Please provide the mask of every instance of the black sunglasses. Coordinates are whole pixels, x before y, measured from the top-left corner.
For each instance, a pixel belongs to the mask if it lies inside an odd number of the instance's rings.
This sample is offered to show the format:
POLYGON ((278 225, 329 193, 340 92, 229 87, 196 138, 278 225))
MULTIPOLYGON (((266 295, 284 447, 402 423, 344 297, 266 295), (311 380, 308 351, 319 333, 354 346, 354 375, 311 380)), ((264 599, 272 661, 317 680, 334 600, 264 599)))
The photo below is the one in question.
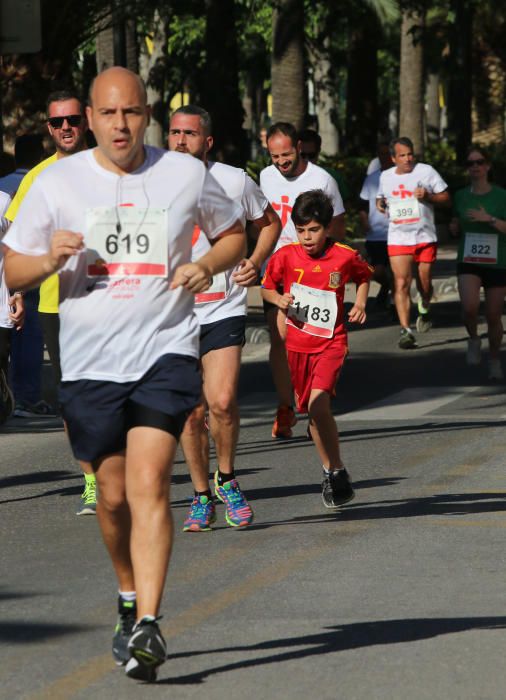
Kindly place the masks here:
POLYGON ((481 159, 471 159, 466 161, 466 163, 467 167, 471 167, 474 165, 483 166, 486 162, 487 161, 483 158, 479 158, 481 159))
POLYGON ((82 115, 75 114, 73 115, 69 115, 53 117, 48 117, 48 122, 52 128, 61 129, 65 119, 70 127, 78 127, 81 123, 82 119, 82 115))

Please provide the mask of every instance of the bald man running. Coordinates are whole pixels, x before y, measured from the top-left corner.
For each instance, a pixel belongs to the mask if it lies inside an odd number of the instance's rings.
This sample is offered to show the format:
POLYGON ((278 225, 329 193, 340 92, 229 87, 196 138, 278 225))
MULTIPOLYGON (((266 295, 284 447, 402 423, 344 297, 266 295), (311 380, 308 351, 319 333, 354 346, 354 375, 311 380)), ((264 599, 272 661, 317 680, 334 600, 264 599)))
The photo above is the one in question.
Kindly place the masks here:
POLYGON ((92 85, 87 116, 99 146, 56 163, 35 180, 6 238, 5 266, 7 283, 15 289, 31 288, 56 271, 60 273, 60 292, 62 381, 60 399, 75 457, 93 463, 100 493, 96 514, 117 576, 119 589, 119 617, 113 640, 113 656, 130 677, 151 681, 156 678, 156 669, 166 659, 166 646, 157 622, 172 545, 172 521, 169 497, 170 474, 177 445, 186 418, 200 401, 201 383, 198 362, 198 325, 193 310, 193 294, 207 290, 213 275, 233 267, 245 255, 245 237, 238 206, 229 200, 199 160, 142 145, 149 116, 145 87, 139 77, 118 66, 100 74, 92 85), (198 262, 190 263, 192 234, 195 223, 204 231, 213 246, 198 262))

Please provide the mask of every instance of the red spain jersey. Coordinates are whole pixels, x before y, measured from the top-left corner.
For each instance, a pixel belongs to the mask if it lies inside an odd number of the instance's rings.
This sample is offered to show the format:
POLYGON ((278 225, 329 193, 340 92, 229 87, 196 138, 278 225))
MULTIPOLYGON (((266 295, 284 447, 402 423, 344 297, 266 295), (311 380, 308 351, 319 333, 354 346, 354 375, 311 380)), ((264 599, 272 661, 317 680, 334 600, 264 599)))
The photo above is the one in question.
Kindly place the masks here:
POLYGON ((310 256, 298 242, 283 247, 270 258, 262 283, 263 288, 293 295, 295 299, 288 311, 286 347, 290 350, 305 353, 317 353, 334 343, 346 343, 346 332, 344 320, 344 296, 346 283, 353 282, 358 285, 368 281, 372 277, 373 270, 364 260, 357 251, 346 245, 329 240, 321 256, 310 256))

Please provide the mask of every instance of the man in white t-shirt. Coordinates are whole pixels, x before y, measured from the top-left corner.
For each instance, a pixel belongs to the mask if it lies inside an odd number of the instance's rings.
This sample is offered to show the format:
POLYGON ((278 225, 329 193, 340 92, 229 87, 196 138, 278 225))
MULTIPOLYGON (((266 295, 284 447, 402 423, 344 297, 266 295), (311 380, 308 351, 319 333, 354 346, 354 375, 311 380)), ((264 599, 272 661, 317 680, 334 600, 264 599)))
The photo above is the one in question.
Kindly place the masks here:
POLYGON ((184 422, 201 398, 201 380, 198 362, 198 322, 193 312, 194 294, 208 290, 212 277, 236 264, 244 256, 245 238, 240 209, 227 197, 199 161, 143 145, 149 114, 145 88, 139 77, 124 68, 113 67, 98 75, 91 88, 87 117, 99 146, 58 161, 36 178, 6 238, 5 272, 8 284, 25 289, 60 271, 60 335, 62 378, 60 399, 75 457, 94 463, 99 491, 97 517, 119 582, 119 616, 113 639, 113 654, 117 664, 125 664, 128 677, 151 681, 166 657, 166 647, 157 620, 173 539, 169 494, 171 467, 184 422), (191 238, 195 224, 205 231, 213 246, 198 262, 191 263, 191 238))
MULTIPOLYGON (((276 249, 298 241, 295 227, 290 216, 294 202, 299 194, 306 191, 318 189, 329 195, 333 203, 334 215, 330 227, 330 235, 337 240, 342 240, 345 235, 344 208, 342 200, 337 184, 330 174, 320 167, 301 157, 301 143, 294 125, 284 122, 277 122, 270 127, 267 134, 267 146, 273 163, 260 172, 260 186, 263 192, 281 219, 282 230, 276 249)), ((264 301, 264 309, 270 332, 271 344, 269 359, 274 382, 278 398, 278 408, 272 431, 272 438, 288 438, 292 436, 292 428, 296 421, 293 405, 293 394, 284 341, 286 316, 275 306, 264 301)))
MULTIPOLYGON (((245 332, 247 308, 247 287, 256 283, 261 266, 275 247, 281 228, 280 221, 260 189, 242 169, 207 160, 213 144, 211 119, 209 113, 196 105, 187 105, 176 110, 171 117, 168 139, 169 150, 188 154, 201 160, 229 197, 241 207, 243 226, 248 220, 259 232, 257 243, 249 258, 244 258, 235 269, 216 276, 210 289, 196 296, 195 312, 200 324, 200 355, 203 374, 203 393, 209 412, 209 426, 216 448, 218 468, 214 476, 215 494, 224 504, 226 522, 233 527, 245 527, 252 522, 253 512, 239 486, 234 469, 235 454, 239 431, 239 411, 237 401, 237 393, 242 347, 245 341, 245 332)), ((195 532, 209 530, 216 518, 215 507, 209 484, 209 441, 205 423, 205 406, 203 401, 189 417, 181 437, 181 443, 189 468, 194 488, 194 496, 183 530, 195 532)), ((194 232, 192 259, 198 260, 211 247, 204 233, 197 228, 194 232)))
POLYGON ((383 142, 378 144, 377 150, 380 169, 368 174, 364 181, 360 194, 359 217, 362 229, 366 237, 365 245, 369 262, 374 268, 374 274, 373 279, 380 284, 380 290, 376 298, 377 305, 381 308, 387 308, 388 304, 391 285, 391 274, 387 249, 388 221, 387 215, 379 211, 376 206, 376 200, 381 172, 391 167, 392 162, 388 143, 383 142))
POLYGON ((395 285, 395 304, 401 327, 398 346, 403 349, 416 348, 416 339, 410 327, 410 290, 412 279, 412 262, 417 263, 417 286, 419 294, 418 315, 416 327, 419 332, 427 332, 432 326, 429 307, 433 292, 432 281, 432 266, 436 258, 437 248, 437 237, 434 219, 434 206, 450 207, 451 203, 447 185, 436 170, 429 165, 415 162, 412 141, 404 136, 391 141, 390 150, 394 167, 381 172, 376 204, 379 211, 388 214, 389 221, 388 236, 388 252, 395 285))

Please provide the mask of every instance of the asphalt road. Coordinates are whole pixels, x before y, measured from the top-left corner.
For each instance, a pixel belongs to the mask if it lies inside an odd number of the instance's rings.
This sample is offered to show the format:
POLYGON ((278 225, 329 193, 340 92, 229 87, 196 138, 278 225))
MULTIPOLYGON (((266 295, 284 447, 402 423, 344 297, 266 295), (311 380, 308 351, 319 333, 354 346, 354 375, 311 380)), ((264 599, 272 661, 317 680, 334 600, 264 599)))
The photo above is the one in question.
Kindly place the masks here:
POLYGON ((307 700, 503 699, 506 695, 506 606, 506 475, 504 471, 506 404, 503 385, 487 385, 485 367, 470 370, 464 364, 465 334, 458 319, 458 303, 449 299, 435 306, 436 327, 420 339, 420 349, 406 352, 396 348, 398 329, 379 314, 371 313, 367 328, 350 332, 351 353, 339 385, 335 405, 344 458, 355 484, 357 498, 334 515, 324 510, 320 494, 320 466, 313 445, 305 438, 306 420, 301 417, 291 441, 272 441, 270 434, 274 403, 264 345, 247 345, 241 383, 242 429, 237 461, 239 478, 255 509, 255 524, 243 532, 227 528, 220 505, 217 527, 212 533, 188 534, 180 531, 191 491, 184 463, 179 459, 175 468, 173 494, 176 542, 164 600, 162 625, 169 647, 169 660, 160 670, 158 684, 148 686, 131 681, 113 664, 110 652, 116 596, 113 576, 94 517, 76 518, 74 512, 82 484, 58 421, 12 420, 0 430, 1 465, 0 528, 2 539, 0 594, 0 698, 126 698, 307 700))

